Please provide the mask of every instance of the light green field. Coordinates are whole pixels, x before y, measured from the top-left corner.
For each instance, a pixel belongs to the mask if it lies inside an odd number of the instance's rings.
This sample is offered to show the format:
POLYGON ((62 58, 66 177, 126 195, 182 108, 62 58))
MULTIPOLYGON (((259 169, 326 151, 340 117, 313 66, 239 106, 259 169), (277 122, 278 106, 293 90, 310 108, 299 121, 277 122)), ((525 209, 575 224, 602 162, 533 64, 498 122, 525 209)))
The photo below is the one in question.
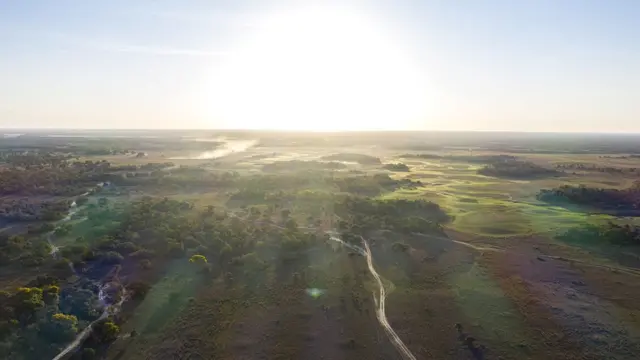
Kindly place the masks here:
POLYGON ((417 161, 413 159, 405 163, 410 163, 411 173, 395 174, 396 177, 407 177, 415 181, 420 181, 425 185, 415 189, 402 189, 383 195, 382 198, 407 198, 428 200, 437 203, 453 216, 450 228, 462 232, 486 236, 508 236, 532 234, 546 234, 558 232, 580 224, 610 221, 616 220, 614 216, 589 214, 543 203, 536 200, 535 196, 541 188, 551 188, 566 184, 584 184, 593 186, 610 187, 614 184, 623 188, 631 180, 599 174, 588 178, 581 176, 571 176, 534 180, 512 180, 489 177, 477 174, 477 170, 480 166, 463 163, 448 162, 443 160, 417 161))

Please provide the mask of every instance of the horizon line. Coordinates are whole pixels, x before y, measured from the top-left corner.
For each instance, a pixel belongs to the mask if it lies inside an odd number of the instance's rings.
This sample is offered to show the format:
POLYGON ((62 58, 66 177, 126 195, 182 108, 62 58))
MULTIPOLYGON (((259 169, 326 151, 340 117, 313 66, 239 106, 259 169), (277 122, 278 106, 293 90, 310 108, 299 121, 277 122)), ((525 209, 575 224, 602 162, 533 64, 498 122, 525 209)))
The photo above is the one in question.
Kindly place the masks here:
POLYGON ((314 130, 294 129, 290 130, 284 129, 272 129, 210 128, 63 128, 46 127, 40 128, 8 128, 0 127, 0 133, 13 132, 23 132, 27 133, 32 132, 51 131, 74 132, 80 132, 131 131, 157 131, 161 132, 170 131, 204 131, 237 132, 260 132, 283 133, 338 134, 336 133, 396 133, 514 133, 537 134, 588 134, 599 135, 603 134, 608 135, 640 135, 640 131, 636 132, 610 131, 548 131, 508 130, 464 130, 430 129, 419 130, 397 129, 375 129, 353 130, 314 130))

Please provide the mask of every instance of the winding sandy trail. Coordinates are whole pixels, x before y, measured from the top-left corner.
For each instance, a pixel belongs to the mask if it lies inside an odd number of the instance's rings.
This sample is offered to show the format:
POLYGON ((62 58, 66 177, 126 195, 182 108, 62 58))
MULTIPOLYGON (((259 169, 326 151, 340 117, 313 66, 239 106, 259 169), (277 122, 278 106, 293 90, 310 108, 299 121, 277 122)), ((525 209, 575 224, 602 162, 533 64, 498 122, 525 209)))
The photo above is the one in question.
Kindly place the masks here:
MULTIPOLYGON (((68 354, 76 349, 90 334, 94 325, 98 322, 108 317, 108 316, 117 314, 120 310, 122 304, 127 300, 127 296, 126 292, 123 287, 123 293, 120 299, 117 303, 107 306, 107 307, 98 319, 92 322, 81 332, 77 335, 73 342, 72 342, 56 356, 51 360, 61 360, 65 358, 68 354)), ((99 291, 102 293, 104 288, 99 291)), ((104 296, 100 296, 101 298, 104 296)))
POLYGON ((361 238, 364 248, 351 244, 347 243, 340 239, 332 233, 329 233, 331 240, 338 242, 351 249, 363 255, 366 259, 369 271, 378 284, 379 292, 377 297, 375 293, 373 294, 374 301, 377 307, 376 312, 376 316, 380 324, 385 331, 389 339, 400 353, 403 359, 416 360, 416 358, 396 333, 389 323, 386 314, 386 299, 387 293, 381 277, 377 272, 373 265, 372 254, 368 242, 362 236, 361 238))

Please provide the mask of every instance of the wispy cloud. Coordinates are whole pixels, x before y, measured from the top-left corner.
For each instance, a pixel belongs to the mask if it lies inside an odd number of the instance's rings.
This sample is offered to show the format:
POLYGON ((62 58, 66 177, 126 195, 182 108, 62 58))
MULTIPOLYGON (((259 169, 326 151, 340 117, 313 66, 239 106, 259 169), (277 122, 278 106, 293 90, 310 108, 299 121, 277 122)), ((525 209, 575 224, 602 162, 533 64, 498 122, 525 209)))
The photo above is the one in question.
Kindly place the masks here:
POLYGON ((74 46, 94 50, 115 53, 125 53, 146 55, 159 56, 175 56, 198 57, 220 57, 229 54, 225 51, 218 51, 203 49, 187 48, 183 48, 168 46, 142 45, 123 43, 110 40, 86 38, 67 34, 55 33, 47 34, 58 40, 74 46))
POLYGON ((256 23, 256 16, 252 13, 215 12, 205 12, 201 13, 190 11, 192 12, 169 10, 152 10, 141 12, 141 14, 159 19, 179 22, 207 24, 212 25, 219 25, 227 27, 239 27, 243 28, 248 27, 254 27, 256 23))
POLYGON ((158 46, 151 46, 108 43, 90 43, 89 47, 99 50, 110 52, 127 53, 152 55, 165 56, 182 56, 205 57, 217 57, 227 55, 227 52, 223 51, 213 51, 197 49, 181 48, 158 46))

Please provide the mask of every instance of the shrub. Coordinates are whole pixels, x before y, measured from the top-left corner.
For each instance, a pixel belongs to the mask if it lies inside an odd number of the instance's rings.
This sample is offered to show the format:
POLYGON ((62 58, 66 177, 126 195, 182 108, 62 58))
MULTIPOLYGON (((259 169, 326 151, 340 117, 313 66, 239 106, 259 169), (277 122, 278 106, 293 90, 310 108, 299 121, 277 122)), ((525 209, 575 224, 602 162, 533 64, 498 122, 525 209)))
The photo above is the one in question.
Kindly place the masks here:
POLYGON ((107 264, 120 264, 124 259, 124 258, 120 253, 113 251, 110 251, 103 253, 100 255, 100 259, 102 263, 107 264))
POLYGON ((105 319, 95 324, 93 328, 93 334, 96 340, 100 343, 108 343, 113 341, 117 339, 117 337, 120 332, 120 328, 113 321, 105 319))
POLYGON ((50 286, 46 286, 43 290, 43 300, 46 304, 50 305, 55 304, 58 300, 60 292, 60 288, 58 286, 54 285, 48 285, 50 286))
POLYGON ((84 360, 91 360, 95 359, 96 355, 96 353, 94 349, 90 348, 84 348, 82 352, 81 359, 84 360))
POLYGON ((150 260, 146 259, 141 259, 143 260, 140 260, 139 264, 141 268, 146 270, 151 268, 152 266, 152 264, 150 260))
POLYGON ((392 248, 394 251, 405 252, 409 250, 410 246, 404 243, 400 242, 397 242, 392 245, 392 248))
POLYGON ((15 302, 14 306, 18 313, 23 313, 30 314, 44 306, 43 295, 43 291, 41 288, 33 287, 30 288, 20 287, 14 298, 15 302))
POLYGON ((151 285, 147 283, 143 282, 133 282, 127 286, 127 289, 133 293, 132 297, 135 299, 142 300, 147 294, 151 288, 151 285))

